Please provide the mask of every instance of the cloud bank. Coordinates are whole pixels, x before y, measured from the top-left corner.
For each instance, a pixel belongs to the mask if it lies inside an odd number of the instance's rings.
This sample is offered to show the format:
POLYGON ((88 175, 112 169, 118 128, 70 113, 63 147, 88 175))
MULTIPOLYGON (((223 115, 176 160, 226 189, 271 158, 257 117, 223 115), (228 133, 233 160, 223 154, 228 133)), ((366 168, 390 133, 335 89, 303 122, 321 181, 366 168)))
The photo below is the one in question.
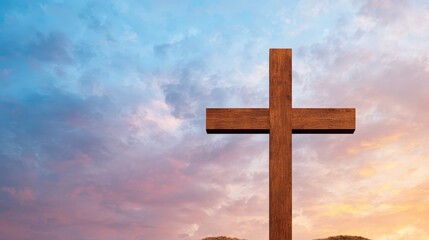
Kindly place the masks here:
POLYGON ((268 238, 268 135, 206 135, 205 130, 205 107, 268 107, 268 49, 278 47, 293 48, 293 107, 355 107, 357 111, 357 129, 354 135, 293 135, 293 239, 311 239, 340 234, 360 235, 373 239, 425 239, 429 234, 429 179, 426 173, 429 161, 427 124, 428 120, 429 64, 428 60, 429 6, 425 1, 301 1, 286 3, 278 1, 221 1, 216 3, 148 1, 76 1, 72 2, 45 1, 31 2, 3 1, 1 5, 0 72, 0 233, 3 239, 198 239, 211 235, 226 235, 249 239, 268 238))

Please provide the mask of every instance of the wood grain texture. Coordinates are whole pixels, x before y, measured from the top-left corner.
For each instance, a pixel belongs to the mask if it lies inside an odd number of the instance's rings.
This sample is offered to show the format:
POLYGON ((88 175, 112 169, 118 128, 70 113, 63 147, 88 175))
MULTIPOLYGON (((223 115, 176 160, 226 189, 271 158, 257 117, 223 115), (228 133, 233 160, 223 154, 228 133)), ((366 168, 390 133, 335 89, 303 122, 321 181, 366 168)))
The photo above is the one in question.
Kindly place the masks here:
POLYGON ((354 133, 356 124, 355 115, 355 108, 292 108, 292 133, 296 134, 299 133, 331 133, 335 134, 342 133, 354 133))
MULTIPOLYGON (((297 134, 332 133, 336 134, 341 133, 353 133, 355 130, 355 108, 292 108, 292 133, 297 134)), ((270 119, 269 121, 270 113, 268 108, 206 108, 206 129, 207 133, 269 133, 270 119)))
POLYGON ((292 240, 292 120, 292 49, 270 49, 269 64, 269 84, 270 130, 269 145, 270 143, 269 156, 269 240, 292 240))
POLYGON ((206 129, 207 133, 269 133, 269 108, 206 108, 206 129))
POLYGON ((269 229, 269 240, 292 240, 292 133, 354 133, 356 124, 355 113, 355 108, 292 108, 292 49, 270 49, 269 66, 269 108, 206 108, 206 133, 269 133, 269 229))

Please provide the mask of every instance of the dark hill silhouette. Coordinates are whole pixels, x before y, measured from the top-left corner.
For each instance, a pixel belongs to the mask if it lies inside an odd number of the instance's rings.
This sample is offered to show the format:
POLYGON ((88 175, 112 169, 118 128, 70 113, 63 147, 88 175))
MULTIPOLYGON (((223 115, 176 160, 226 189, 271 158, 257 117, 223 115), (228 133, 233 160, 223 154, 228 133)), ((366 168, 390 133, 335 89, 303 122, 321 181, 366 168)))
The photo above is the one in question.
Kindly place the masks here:
POLYGON ((369 239, 358 236, 353 236, 339 235, 341 236, 330 237, 322 239, 314 239, 317 240, 369 240, 369 239))
MULTIPOLYGON (((339 236, 331 237, 320 239, 314 239, 317 240, 371 240, 366 238, 357 236, 351 236, 341 235, 339 236)), ((201 240, 243 240, 245 239, 231 238, 223 236, 218 236, 220 237, 208 237, 201 240)))
POLYGON ((224 236, 219 236, 221 237, 208 237, 201 240, 245 240, 243 239, 233 238, 229 238, 224 236))

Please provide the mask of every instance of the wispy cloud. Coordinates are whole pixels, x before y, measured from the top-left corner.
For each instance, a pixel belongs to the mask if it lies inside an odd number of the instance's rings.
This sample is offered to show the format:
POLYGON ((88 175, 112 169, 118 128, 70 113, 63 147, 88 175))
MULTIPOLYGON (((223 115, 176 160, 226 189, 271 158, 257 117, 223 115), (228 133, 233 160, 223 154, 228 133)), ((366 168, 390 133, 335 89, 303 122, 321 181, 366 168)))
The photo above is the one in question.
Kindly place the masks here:
POLYGON ((206 135, 204 127, 205 107, 268 107, 268 47, 293 47, 294 107, 357 107, 357 129, 354 135, 309 135, 293 137, 293 233, 295 239, 310 239, 339 234, 362 235, 375 239, 423 239, 427 236, 429 207, 427 167, 429 138, 426 130, 429 86, 428 43, 428 4, 422 1, 289 2, 271 1, 202 3, 197 1, 179 3, 156 1, 117 1, 20 3, 7 1, 1 4, 0 73, 0 234, 8 239, 197 239, 212 235, 227 235, 250 239, 268 238, 268 137, 247 135, 206 135))

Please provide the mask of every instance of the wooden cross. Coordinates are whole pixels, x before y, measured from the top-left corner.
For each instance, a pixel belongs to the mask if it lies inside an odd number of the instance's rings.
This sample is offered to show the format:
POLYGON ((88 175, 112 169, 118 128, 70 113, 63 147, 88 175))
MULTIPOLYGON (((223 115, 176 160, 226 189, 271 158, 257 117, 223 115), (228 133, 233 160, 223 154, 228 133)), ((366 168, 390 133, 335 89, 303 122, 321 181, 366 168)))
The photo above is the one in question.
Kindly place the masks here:
POLYGON ((355 108, 292 108, 292 49, 270 49, 269 60, 269 108, 206 108, 206 133, 269 133, 269 240, 292 240, 292 133, 353 133, 355 129, 355 108))

